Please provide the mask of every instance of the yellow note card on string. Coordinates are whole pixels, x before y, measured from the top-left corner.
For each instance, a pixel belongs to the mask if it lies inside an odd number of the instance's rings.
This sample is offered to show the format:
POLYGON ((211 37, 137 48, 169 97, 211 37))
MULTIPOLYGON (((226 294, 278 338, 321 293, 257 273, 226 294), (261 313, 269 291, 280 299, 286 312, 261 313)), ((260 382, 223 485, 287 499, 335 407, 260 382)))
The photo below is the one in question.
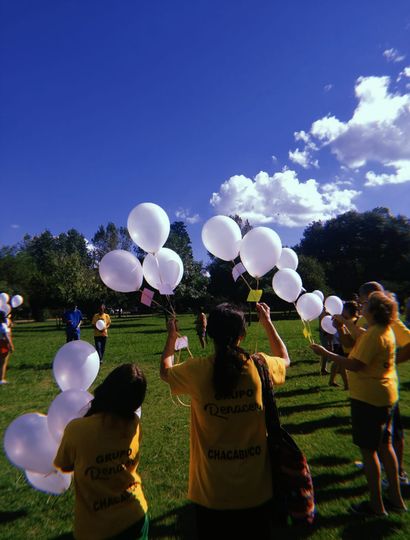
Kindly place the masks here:
POLYGON ((252 290, 252 288, 249 292, 247 299, 247 302, 259 302, 262 296, 263 291, 258 289, 252 290))

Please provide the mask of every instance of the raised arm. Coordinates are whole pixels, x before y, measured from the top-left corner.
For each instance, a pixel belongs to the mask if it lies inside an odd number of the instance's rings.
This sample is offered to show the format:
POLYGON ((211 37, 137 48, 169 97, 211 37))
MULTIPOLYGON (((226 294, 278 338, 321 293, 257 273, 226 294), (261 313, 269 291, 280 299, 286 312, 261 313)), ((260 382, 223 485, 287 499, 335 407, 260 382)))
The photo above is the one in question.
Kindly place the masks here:
POLYGON ((285 362, 287 368, 290 364, 290 360, 286 346, 279 335, 271 320, 270 315, 270 309, 268 305, 264 303, 257 303, 256 307, 259 316, 259 320, 263 327, 266 333, 269 340, 271 351, 273 355, 282 358, 285 362))
POLYGON ((177 328, 177 324, 175 319, 170 319, 167 324, 168 332, 167 338, 163 352, 161 357, 160 372, 160 376, 165 382, 167 379, 167 370, 173 366, 174 362, 174 358, 175 344, 178 334, 177 328))

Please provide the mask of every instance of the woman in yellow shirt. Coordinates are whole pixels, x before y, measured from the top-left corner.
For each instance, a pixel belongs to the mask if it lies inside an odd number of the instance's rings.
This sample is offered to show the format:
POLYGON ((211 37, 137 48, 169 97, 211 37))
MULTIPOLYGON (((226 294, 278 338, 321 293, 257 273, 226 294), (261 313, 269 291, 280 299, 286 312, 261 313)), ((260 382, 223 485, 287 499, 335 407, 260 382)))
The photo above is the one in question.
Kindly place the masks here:
POLYGON ((146 391, 146 378, 136 364, 122 364, 112 371, 95 391, 91 406, 85 417, 73 420, 66 427, 54 464, 63 472, 74 472, 75 500, 74 537, 78 540, 148 539, 147 504, 142 490, 141 479, 137 469, 139 464, 141 433, 140 420, 136 412, 143 402, 146 391))
MULTIPOLYGON (((263 409, 261 381, 256 367, 249 354, 238 345, 245 336, 246 325, 243 313, 229 304, 221 304, 211 312, 208 319, 207 332, 214 342, 215 353, 207 358, 192 358, 185 362, 174 366, 174 353, 177 330, 175 321, 169 321, 168 336, 162 357, 160 375, 169 385, 173 394, 187 394, 191 396, 190 458, 188 498, 195 502, 198 537, 204 539, 234 538, 238 540, 253 538, 264 540, 270 538, 270 525, 272 490, 271 469, 266 441, 265 413, 263 409)), ((265 303, 256 304, 260 321, 269 339, 272 356, 263 355, 274 383, 283 384, 290 361, 287 350, 270 319, 270 309, 265 303)))
POLYGON ((398 383, 395 362, 395 338, 390 325, 397 316, 397 304, 389 295, 382 292, 373 292, 363 306, 363 314, 368 324, 368 330, 359 337, 347 358, 335 354, 316 344, 311 346, 315 353, 326 357, 337 362, 348 370, 349 390, 351 401, 352 429, 353 441, 361 450, 371 500, 352 505, 352 512, 367 515, 386 515, 385 502, 387 508, 393 511, 405 511, 406 507, 400 493, 397 460, 391 442, 391 423, 393 407, 398 399, 398 383), (389 501, 383 501, 381 487, 380 459, 383 463, 389 483, 389 501))

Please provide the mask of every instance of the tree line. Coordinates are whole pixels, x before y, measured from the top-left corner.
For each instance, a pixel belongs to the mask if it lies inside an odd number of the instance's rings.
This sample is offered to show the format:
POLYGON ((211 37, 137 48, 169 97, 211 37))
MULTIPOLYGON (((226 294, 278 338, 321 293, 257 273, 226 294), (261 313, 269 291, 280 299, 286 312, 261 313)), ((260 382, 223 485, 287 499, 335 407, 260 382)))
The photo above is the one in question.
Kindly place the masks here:
MULTIPOLYGON (((73 229, 55 236, 47 230, 36 236, 26 235, 21 243, 0 248, 0 291, 24 295, 25 303, 19 310, 21 315, 41 320, 48 316, 58 315, 67 305, 76 302, 89 316, 101 302, 114 309, 136 312, 152 311, 139 303, 139 293, 117 293, 109 289, 101 282, 98 271, 99 260, 110 250, 121 249, 132 251, 141 261, 145 255, 132 241, 125 227, 118 227, 113 223, 100 226, 89 243, 79 231, 73 229)), ((350 299, 361 283, 370 280, 380 281, 402 300, 410 294, 410 220, 404 216, 393 216, 386 207, 362 213, 352 211, 342 214, 331 220, 314 222, 305 229, 300 243, 293 247, 299 258, 298 271, 307 290, 321 289, 325 294, 336 294, 345 299, 350 299)), ((171 224, 171 231, 165 246, 177 252, 184 263, 184 276, 172 299, 177 312, 205 309, 216 302, 231 301, 241 304, 246 302, 248 287, 242 279, 235 283, 232 277, 232 264, 216 259, 209 254, 209 262, 195 261, 191 241, 184 222, 177 221, 171 224)), ((287 311, 292 307, 275 296, 271 287, 272 271, 260 283, 265 299, 277 310, 287 311)), ((238 216, 233 216, 244 234, 252 228, 252 224, 238 216)))

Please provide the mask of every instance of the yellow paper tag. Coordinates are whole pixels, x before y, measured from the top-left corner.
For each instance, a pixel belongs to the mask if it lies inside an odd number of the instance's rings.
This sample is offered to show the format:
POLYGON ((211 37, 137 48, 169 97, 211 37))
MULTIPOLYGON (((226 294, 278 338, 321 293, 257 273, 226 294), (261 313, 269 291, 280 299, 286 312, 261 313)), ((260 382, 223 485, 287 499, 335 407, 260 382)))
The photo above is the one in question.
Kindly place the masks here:
POLYGON ((258 289, 252 290, 252 288, 249 292, 247 299, 247 302, 259 302, 262 296, 263 291, 258 289))
POLYGON ((309 338, 309 334, 310 334, 306 327, 304 327, 303 330, 303 336, 307 339, 309 338))

